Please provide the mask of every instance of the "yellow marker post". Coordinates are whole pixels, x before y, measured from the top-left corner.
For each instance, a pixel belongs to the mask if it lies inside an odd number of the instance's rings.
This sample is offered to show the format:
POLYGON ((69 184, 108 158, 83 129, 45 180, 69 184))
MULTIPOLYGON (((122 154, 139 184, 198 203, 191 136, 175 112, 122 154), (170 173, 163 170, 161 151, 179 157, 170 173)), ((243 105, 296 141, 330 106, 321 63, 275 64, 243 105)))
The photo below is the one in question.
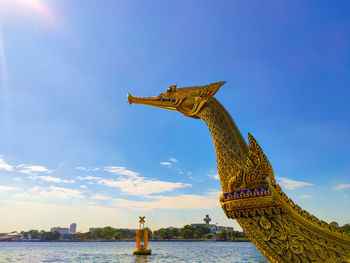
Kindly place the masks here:
POLYGON ((145 216, 141 217, 140 215, 139 226, 139 230, 136 230, 136 248, 137 249, 133 250, 133 254, 138 255, 150 255, 152 250, 147 248, 148 244, 148 232, 144 227, 145 219, 144 221, 145 216))

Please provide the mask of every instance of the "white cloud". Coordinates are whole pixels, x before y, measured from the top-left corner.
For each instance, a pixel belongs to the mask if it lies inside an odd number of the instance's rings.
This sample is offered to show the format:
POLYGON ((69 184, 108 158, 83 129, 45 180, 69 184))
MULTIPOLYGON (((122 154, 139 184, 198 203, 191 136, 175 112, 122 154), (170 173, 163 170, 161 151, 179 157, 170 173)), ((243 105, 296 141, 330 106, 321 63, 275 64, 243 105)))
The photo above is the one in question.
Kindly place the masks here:
POLYGON ((51 173, 54 171, 48 169, 43 166, 30 165, 24 164, 20 164, 22 165, 18 165, 17 168, 21 168, 20 172, 32 175, 38 175, 38 173, 51 173))
POLYGON ((188 176, 191 176, 192 174, 191 170, 190 172, 189 170, 187 173, 188 176))
POLYGON ((297 181, 290 179, 282 177, 277 177, 279 178, 276 178, 278 183, 283 187, 286 189, 291 190, 295 190, 297 188, 305 186, 313 186, 314 184, 306 182, 298 181, 297 181))
POLYGON ((203 180, 202 179, 198 179, 194 177, 190 176, 189 175, 189 179, 190 179, 196 182, 203 182, 203 180))
POLYGON ((33 198, 32 194, 30 194, 26 192, 20 192, 22 193, 18 193, 12 196, 15 198, 25 199, 29 199, 33 198))
POLYGON ((8 205, 13 209, 17 211, 35 211, 42 210, 47 213, 49 211, 53 212, 54 211, 61 211, 60 207, 61 208, 65 206, 58 205, 48 204, 41 203, 31 202, 24 201, 26 202, 15 200, 0 200, 0 203, 8 205))
POLYGON ((80 187, 78 188, 85 189, 88 187, 86 185, 80 185, 80 187))
POLYGON ((186 184, 178 182, 171 182, 163 181, 152 179, 147 179, 138 175, 138 173, 131 170, 129 170, 125 167, 117 166, 106 166, 104 169, 109 172, 116 174, 121 176, 117 179, 108 179, 100 177, 88 176, 83 177, 81 176, 78 177, 79 180, 88 180, 87 184, 98 184, 113 187, 119 188, 123 193, 134 195, 142 195, 155 194, 164 192, 171 191, 177 188, 182 188, 191 186, 191 184, 186 184))
POLYGON ((208 196, 190 195, 168 196, 153 196, 148 198, 154 199, 151 201, 134 201, 123 199, 113 199, 113 204, 118 207, 128 208, 141 211, 150 211, 156 209, 172 209, 176 210, 183 209, 209 209, 214 208, 219 206, 218 198, 216 194, 211 194, 208 196))
POLYGON ((110 200, 111 198, 103 194, 96 194, 92 196, 91 195, 91 199, 100 200, 110 200))
POLYGON ((15 181, 22 182, 24 180, 20 179, 22 178, 16 177, 12 179, 15 181))
POLYGON ((174 163, 179 161, 174 157, 170 157, 170 159, 169 160, 174 163))
POLYGON ((165 161, 159 163, 164 166, 169 166, 169 167, 174 163, 178 162, 178 161, 175 157, 171 157, 169 158, 170 162, 169 161, 165 161))
POLYGON ((11 171, 13 171, 13 167, 5 162, 0 154, 0 170, 11 171))
POLYGON ((81 177, 83 176, 78 176, 78 179, 81 180, 98 180, 103 178, 100 177, 89 176, 81 177))
POLYGON ((214 179, 219 180, 219 176, 217 172, 216 174, 208 174, 209 177, 214 179))
POLYGON ((27 198, 38 199, 54 198, 55 199, 81 199, 85 198, 85 197, 80 190, 52 186, 46 187, 44 187, 35 186, 30 189, 29 188, 29 192, 17 194, 15 197, 27 198))
POLYGON ((137 176, 129 177, 120 177, 119 179, 115 180, 108 179, 97 177, 88 176, 84 177, 79 176, 78 179, 83 180, 89 180, 88 184, 99 184, 107 186, 119 188, 123 193, 134 195, 145 195, 164 192, 171 191, 177 188, 182 188, 191 186, 191 184, 186 184, 178 182, 176 183, 157 180, 152 180, 137 176))
POLYGON ((0 185, 0 191, 10 191, 19 190, 19 188, 10 186, 6 186, 0 185))
POLYGON ((61 163, 57 164, 58 167, 62 167, 66 165, 65 163, 61 163))
POLYGON ((113 173, 118 175, 122 175, 132 177, 136 177, 139 173, 126 169, 126 167, 118 166, 106 166, 104 170, 109 171, 107 172, 113 173))
POLYGON ((90 167, 88 168, 80 166, 75 168, 78 170, 85 171, 97 171, 101 169, 97 167, 90 167))
POLYGON ((300 195, 299 198, 302 199, 310 199, 313 197, 310 195, 300 195))
POLYGON ((35 179, 33 180, 37 179, 41 180, 45 182, 64 183, 75 183, 75 181, 73 180, 67 180, 56 177, 48 176, 29 176, 30 179, 35 179))
POLYGON ((350 184, 342 184, 338 185, 332 188, 335 190, 344 190, 350 188, 350 184))

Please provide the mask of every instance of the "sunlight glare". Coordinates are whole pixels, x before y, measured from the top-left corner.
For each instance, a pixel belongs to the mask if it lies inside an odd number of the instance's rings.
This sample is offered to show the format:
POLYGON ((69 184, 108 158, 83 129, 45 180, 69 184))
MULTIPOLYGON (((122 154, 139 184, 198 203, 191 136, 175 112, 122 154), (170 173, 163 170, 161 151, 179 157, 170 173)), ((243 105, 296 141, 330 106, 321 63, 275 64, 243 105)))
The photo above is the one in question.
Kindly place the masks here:
POLYGON ((23 14, 27 15, 33 15, 40 18, 45 20, 47 24, 56 25, 56 20, 48 6, 44 2, 43 0, 0 0, 0 13, 4 12, 6 15, 10 15, 12 17, 19 18, 23 18, 23 14))

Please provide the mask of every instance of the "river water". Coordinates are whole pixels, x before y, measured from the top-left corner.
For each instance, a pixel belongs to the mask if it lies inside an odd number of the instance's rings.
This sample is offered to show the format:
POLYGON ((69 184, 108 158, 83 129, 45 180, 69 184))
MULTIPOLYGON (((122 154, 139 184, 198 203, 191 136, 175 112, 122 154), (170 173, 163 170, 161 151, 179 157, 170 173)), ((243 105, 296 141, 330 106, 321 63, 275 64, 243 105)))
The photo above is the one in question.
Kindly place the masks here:
POLYGON ((223 262, 227 263, 232 262, 236 263, 261 262, 268 262, 255 247, 251 242, 150 242, 149 247, 152 251, 152 255, 148 256, 133 256, 132 251, 135 247, 135 242, 0 242, 0 262, 74 262, 122 262, 143 263, 192 262, 223 262))

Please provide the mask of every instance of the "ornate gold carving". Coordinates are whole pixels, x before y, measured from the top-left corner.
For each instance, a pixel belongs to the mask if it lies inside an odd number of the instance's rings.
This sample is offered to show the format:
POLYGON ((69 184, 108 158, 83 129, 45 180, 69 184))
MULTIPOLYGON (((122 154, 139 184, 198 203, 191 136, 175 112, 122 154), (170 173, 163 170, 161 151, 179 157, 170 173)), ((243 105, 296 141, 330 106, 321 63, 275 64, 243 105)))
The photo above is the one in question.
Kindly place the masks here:
POLYGON ((169 87, 165 92, 156 97, 148 98, 139 98, 128 95, 128 103, 138 103, 178 111, 188 117, 204 119, 212 136, 216 153, 217 165, 223 193, 219 198, 222 207, 227 217, 236 219, 252 241, 265 257, 272 262, 350 262, 350 237, 341 233, 336 229, 325 222, 318 219, 301 208, 290 199, 275 182, 273 170, 267 158, 254 138, 248 133, 249 142, 248 146, 230 115, 225 109, 213 96, 225 82, 219 82, 204 86, 181 88, 174 86, 169 87))
POLYGON ((238 170, 234 176, 229 180, 229 190, 233 191, 241 189, 246 189, 264 187, 268 185, 267 178, 274 180, 274 176, 272 168, 267 158, 261 149, 259 145, 255 139, 251 134, 248 134, 249 142, 249 153, 244 167, 238 170))

